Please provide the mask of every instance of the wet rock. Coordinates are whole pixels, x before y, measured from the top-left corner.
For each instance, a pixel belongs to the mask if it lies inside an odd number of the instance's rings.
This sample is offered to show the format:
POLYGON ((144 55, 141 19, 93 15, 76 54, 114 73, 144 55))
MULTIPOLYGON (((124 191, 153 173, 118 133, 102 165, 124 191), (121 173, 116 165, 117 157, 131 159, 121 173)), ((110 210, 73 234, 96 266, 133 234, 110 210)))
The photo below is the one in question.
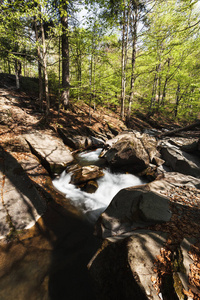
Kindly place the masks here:
POLYGON ((87 182, 84 188, 84 192, 85 191, 88 193, 95 193, 98 188, 98 184, 95 180, 91 180, 87 182))
POLYGON ((53 136, 53 134, 46 134, 48 133, 43 134, 36 132, 28 134, 27 133, 24 137, 29 145, 31 150, 33 154, 37 156, 43 165, 49 173, 51 175, 59 174, 65 168, 68 163, 72 162, 74 158, 70 152, 64 144, 59 138, 53 136))
POLYGON ((146 134, 142 134, 133 130, 132 132, 123 132, 118 135, 114 138, 110 140, 108 140, 105 146, 105 150, 103 151, 101 156, 105 158, 109 164, 109 165, 113 167, 120 168, 123 170, 128 171, 139 173, 146 169, 151 161, 153 160, 154 156, 159 155, 157 148, 157 142, 155 138, 146 134))
POLYGON ((97 166, 93 165, 89 165, 91 166, 84 166, 79 168, 74 171, 71 177, 71 179, 70 183, 74 184, 75 185, 79 185, 88 181, 99 178, 105 175, 102 170, 102 169, 97 166))

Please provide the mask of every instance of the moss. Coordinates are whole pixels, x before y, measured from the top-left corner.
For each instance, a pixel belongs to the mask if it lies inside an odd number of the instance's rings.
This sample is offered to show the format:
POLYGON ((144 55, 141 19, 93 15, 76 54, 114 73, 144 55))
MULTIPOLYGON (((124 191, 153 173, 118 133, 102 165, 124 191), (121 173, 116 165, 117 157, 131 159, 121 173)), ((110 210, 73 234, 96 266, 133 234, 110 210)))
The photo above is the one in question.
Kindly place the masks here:
POLYGON ((182 252, 180 248, 177 248, 174 254, 172 265, 172 268, 173 272, 179 272, 186 273, 186 272, 185 268, 183 264, 183 257, 182 252))
POLYGON ((178 296, 179 300, 183 300, 187 299, 183 292, 183 286, 181 281, 177 273, 175 271, 173 274, 174 288, 176 292, 176 293, 178 296))

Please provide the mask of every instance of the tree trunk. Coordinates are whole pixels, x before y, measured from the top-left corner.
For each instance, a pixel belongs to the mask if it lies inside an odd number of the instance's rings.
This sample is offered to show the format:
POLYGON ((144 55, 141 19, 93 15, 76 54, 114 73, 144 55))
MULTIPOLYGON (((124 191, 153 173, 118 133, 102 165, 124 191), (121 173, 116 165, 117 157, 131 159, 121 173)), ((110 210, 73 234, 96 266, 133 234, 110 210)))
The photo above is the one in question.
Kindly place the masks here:
POLYGON ((135 70, 136 52, 137 33, 138 13, 138 10, 137 5, 133 13, 133 17, 132 34, 132 51, 131 68, 131 78, 130 87, 129 104, 127 118, 127 123, 129 123, 131 112, 132 105, 133 99, 133 94, 135 79, 134 74, 135 70))
MULTIPOLYGON (((69 79, 69 46, 68 27, 68 16, 65 15, 61 17, 62 31, 62 88, 61 101, 65 108, 69 106, 69 90, 70 86, 69 79)), ((64 4, 65 7, 63 7, 67 12, 68 6, 67 8, 67 4, 64 4)))
POLYGON ((166 77, 163 88, 163 90, 160 103, 162 107, 163 106, 164 108, 166 95, 166 90, 168 81, 168 77, 166 77))
POLYGON ((122 34, 122 48, 121 65, 121 116, 122 120, 124 117, 124 113, 125 97, 126 78, 125 69, 125 51, 126 53, 125 44, 125 8, 124 6, 123 17, 122 34))
POLYGON ((178 108, 180 100, 180 83, 178 83, 176 93, 176 98, 175 107, 174 114, 176 118, 178 113, 178 108))
POLYGON ((168 68, 167 73, 164 84, 163 88, 162 97, 161 95, 160 105, 164 107, 165 104, 166 92, 168 81, 170 77, 169 75, 170 65, 170 58, 168 58, 167 62, 168 68))
POLYGON ((157 89, 159 78, 159 74, 161 66, 160 62, 158 66, 157 64, 156 71, 156 73, 154 77, 154 79, 152 91, 151 104, 150 102, 149 113, 147 114, 151 115, 153 113, 156 103, 156 97, 157 89))
POLYGON ((43 110, 43 85, 42 74, 41 57, 41 52, 40 50, 39 39, 37 25, 36 18, 34 18, 35 28, 35 35, 37 44, 37 48, 38 64, 38 72, 39 88, 39 97, 40 109, 43 110))
POLYGON ((42 40, 42 44, 43 60, 43 69, 44 73, 45 89, 46 106, 46 115, 50 114, 49 113, 50 106, 49 93, 49 85, 48 81, 47 64, 47 58, 46 47, 45 40, 44 27, 42 22, 41 21, 41 26, 42 40))
POLYGON ((16 83, 16 87, 18 91, 20 88, 20 82, 21 68, 21 61, 19 59, 15 59, 15 69, 16 83))
POLYGON ((158 134, 158 138, 162 138, 164 136, 170 136, 175 135, 175 134, 180 132, 183 131, 194 129, 196 127, 200 127, 200 120, 198 120, 198 121, 190 125, 188 125, 184 127, 178 128, 177 130, 177 128, 173 130, 165 132, 159 135, 158 134))

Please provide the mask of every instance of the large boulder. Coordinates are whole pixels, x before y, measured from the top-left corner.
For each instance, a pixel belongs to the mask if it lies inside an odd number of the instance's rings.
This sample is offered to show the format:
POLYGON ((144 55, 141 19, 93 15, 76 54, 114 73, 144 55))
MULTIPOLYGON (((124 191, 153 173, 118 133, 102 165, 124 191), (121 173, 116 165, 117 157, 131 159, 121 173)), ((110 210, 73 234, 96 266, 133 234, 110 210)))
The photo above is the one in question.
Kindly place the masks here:
POLYGON ((143 300, 152 299, 159 300, 160 298, 156 290, 153 285, 154 284, 152 277, 157 276, 154 272, 154 263, 156 256, 160 254, 160 249, 164 244, 166 240, 167 234, 165 233, 146 230, 138 230, 133 232, 131 237, 118 242, 112 243, 104 242, 102 247, 95 255, 89 264, 89 271, 94 280, 97 291, 97 300, 109 300, 122 299, 127 300, 132 299, 143 300))
POLYGON ((129 171, 137 173, 141 172, 146 169, 155 156, 159 155, 157 149, 157 142, 155 138, 146 134, 142 134, 138 132, 134 131, 129 132, 123 132, 118 135, 114 138, 106 142, 105 148, 101 155, 101 156, 105 158, 110 166, 122 169, 126 171, 129 171))
POLYGON ((51 133, 46 133, 42 134, 38 132, 32 132, 34 133, 27 134, 24 136, 33 154, 36 155, 46 169, 49 173, 51 175, 59 174, 66 166, 68 164, 74 160, 73 156, 64 144, 62 140, 58 138, 51 133))
POLYGON ((133 230, 138 227, 146 227, 150 225, 162 222, 166 222, 170 220, 171 216, 169 205, 169 200, 164 196, 156 192, 151 190, 150 186, 148 184, 139 186, 123 189, 115 196, 106 210, 102 213, 97 222, 95 228, 95 233, 99 236, 103 238, 122 235, 127 232, 131 232, 133 230))
MULTIPOLYGON (((139 229, 132 232, 132 235, 121 240, 117 240, 113 237, 103 241, 101 248, 96 253, 88 265, 90 273, 94 280, 97 291, 97 300, 131 299, 144 300, 156 300, 163 299, 167 300, 200 299, 189 296, 195 294, 200 295, 198 290, 192 283, 192 278, 190 278, 191 273, 196 270, 193 259, 189 258, 193 255, 194 259, 198 259, 195 255, 195 239, 185 238, 178 243, 169 243, 170 239, 170 235, 164 231, 144 230, 139 229)), ((195 278, 198 286, 198 273, 195 278)))
POLYGON ((169 221, 171 217, 170 204, 170 198, 173 194, 177 202, 179 194, 181 195, 185 194, 185 203, 187 203, 187 197, 191 198, 192 196, 198 203, 198 194, 196 192, 200 185, 200 179, 177 173, 164 173, 160 178, 150 183, 144 185, 122 189, 112 200, 110 204, 104 212, 100 216, 95 226, 95 234, 103 238, 106 238, 114 236, 122 236, 132 232, 137 227, 144 228, 152 224, 165 222, 169 221), (193 189, 195 193, 191 193, 193 189))
POLYGON ((46 203, 41 197, 30 179, 24 170, 21 166, 12 155, 5 151, 1 147, 0 152, 0 172, 1 190, 0 213, 0 238, 4 238, 10 234, 12 234, 16 231, 32 227, 46 210, 46 203))
MULTIPOLYGON (((160 145, 160 150, 162 157, 165 161, 166 165, 168 166, 174 171, 199 178, 200 178, 200 157, 194 154, 189 153, 184 151, 179 147, 175 145, 172 145, 170 142, 166 141, 162 141, 160 145)), ((188 144, 185 148, 187 147, 189 148, 188 144)))

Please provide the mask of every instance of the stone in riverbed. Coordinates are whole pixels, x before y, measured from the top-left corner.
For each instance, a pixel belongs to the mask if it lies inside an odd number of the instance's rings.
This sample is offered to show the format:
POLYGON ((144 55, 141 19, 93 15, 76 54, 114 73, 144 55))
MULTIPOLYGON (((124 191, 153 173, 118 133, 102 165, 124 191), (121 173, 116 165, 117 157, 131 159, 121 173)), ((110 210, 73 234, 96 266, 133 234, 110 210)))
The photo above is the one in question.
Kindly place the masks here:
POLYGON ((103 238, 120 235, 124 233, 129 232, 137 227, 146 227, 149 225, 169 221, 171 217, 171 212, 169 208, 169 200, 165 197, 156 192, 150 190, 148 184, 139 186, 123 189, 115 196, 106 210, 102 213, 97 222, 95 228, 95 233, 99 236, 103 238))
POLYGON ((97 166, 93 165, 89 165, 91 166, 85 166, 75 169, 71 177, 71 179, 70 183, 75 184, 73 185, 78 185, 94 179, 100 178, 100 177, 104 176, 102 169, 97 166))
POLYGON ((26 140, 29 145, 31 150, 33 154, 37 156, 43 165, 51 175, 53 175, 59 173, 65 168, 68 163, 72 162, 74 158, 70 152, 61 140, 56 137, 52 136, 52 134, 46 134, 48 133, 43 134, 36 132, 33 133, 27 134, 26 133, 25 138, 26 140))
POLYGON ((137 173, 141 172, 147 168, 152 161, 155 156, 159 155, 157 148, 157 142, 155 138, 146 134, 141 134, 138 132, 134 131, 132 132, 123 132, 118 135, 114 138, 110 140, 108 140, 105 146, 105 150, 102 153, 101 157, 105 158, 110 166, 123 169, 124 171, 128 171, 137 173))
POLYGON ((91 181, 88 181, 84 187, 84 191, 86 191, 88 193, 95 193, 98 188, 98 184, 97 181, 93 180, 89 180, 91 181))

